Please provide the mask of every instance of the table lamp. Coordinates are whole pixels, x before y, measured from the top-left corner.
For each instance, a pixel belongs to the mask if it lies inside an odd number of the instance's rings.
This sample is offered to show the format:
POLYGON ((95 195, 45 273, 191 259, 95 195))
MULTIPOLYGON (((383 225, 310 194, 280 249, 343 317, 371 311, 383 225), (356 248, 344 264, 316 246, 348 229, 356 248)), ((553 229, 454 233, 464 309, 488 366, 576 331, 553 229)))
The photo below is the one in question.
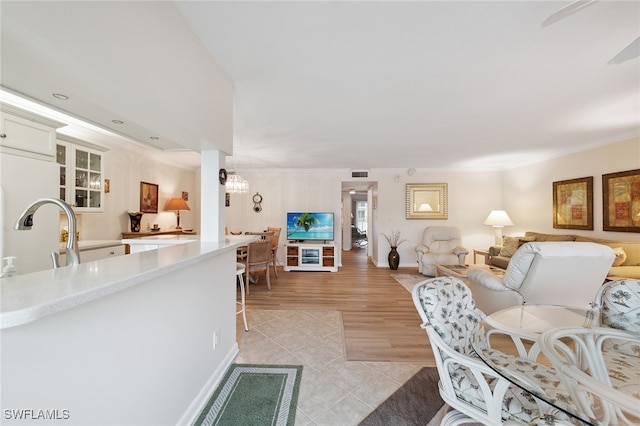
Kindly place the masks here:
POLYGON ((186 201, 181 198, 173 198, 166 204, 165 210, 170 211, 176 211, 177 219, 177 224, 176 229, 182 229, 180 226, 180 210, 191 210, 186 202, 186 201))
POLYGON ((502 228, 505 226, 513 226, 514 224, 511 220, 506 211, 502 210, 493 210, 485 220, 484 225, 488 225, 494 227, 495 231, 495 244, 500 246, 503 244, 502 239, 502 228))

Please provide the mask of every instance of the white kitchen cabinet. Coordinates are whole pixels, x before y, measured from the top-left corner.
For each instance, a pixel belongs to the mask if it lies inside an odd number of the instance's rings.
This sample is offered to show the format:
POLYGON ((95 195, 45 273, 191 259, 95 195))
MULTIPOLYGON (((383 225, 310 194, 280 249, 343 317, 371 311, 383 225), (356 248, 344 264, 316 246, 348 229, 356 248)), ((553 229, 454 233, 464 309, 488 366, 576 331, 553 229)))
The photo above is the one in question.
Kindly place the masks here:
POLYGON ((56 129, 65 126, 66 124, 52 120, 30 112, 5 104, 0 103, 0 152, 49 161, 54 161, 56 150, 56 129))
POLYGON ((15 231, 14 226, 16 221, 25 208, 40 198, 54 198, 58 197, 57 174, 57 166, 55 159, 56 128, 62 124, 0 102, 0 135, 5 135, 0 140, 0 181, 3 196, 0 229, 0 253, 3 257, 14 256, 19 275, 52 268, 50 253, 58 250, 60 214, 57 209, 50 206, 44 206, 35 213, 33 221, 33 229, 28 231, 15 231))
MULTIPOLYGON (((126 247, 118 241, 99 240, 95 241, 88 240, 79 242, 80 263, 86 263, 118 256, 125 255, 126 253, 126 247)), ((66 247, 61 247, 61 251, 59 261, 59 265, 65 265, 66 261, 66 247)))
POLYGON ((104 149, 86 142, 60 135, 56 149, 56 160, 60 167, 59 175, 60 197, 73 207, 76 213, 104 212, 104 149))

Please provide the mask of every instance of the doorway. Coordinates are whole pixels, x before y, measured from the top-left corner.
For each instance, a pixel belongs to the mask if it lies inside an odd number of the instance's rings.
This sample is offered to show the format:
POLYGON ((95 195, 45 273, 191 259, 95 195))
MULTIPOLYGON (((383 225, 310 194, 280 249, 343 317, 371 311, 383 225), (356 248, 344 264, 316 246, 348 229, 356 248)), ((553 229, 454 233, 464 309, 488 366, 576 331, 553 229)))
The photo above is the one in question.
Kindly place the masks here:
POLYGON ((354 254, 368 256, 372 253, 372 245, 373 240, 371 237, 375 228, 375 223, 373 213, 373 197, 377 190, 377 182, 360 182, 346 181, 342 183, 342 213, 343 251, 350 251, 354 254))

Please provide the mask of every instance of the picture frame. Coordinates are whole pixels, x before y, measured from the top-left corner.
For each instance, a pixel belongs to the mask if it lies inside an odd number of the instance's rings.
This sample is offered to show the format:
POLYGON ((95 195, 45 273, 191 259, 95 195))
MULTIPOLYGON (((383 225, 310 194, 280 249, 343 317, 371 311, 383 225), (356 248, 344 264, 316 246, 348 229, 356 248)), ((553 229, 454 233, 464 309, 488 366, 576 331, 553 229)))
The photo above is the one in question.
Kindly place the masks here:
POLYGON ((448 183, 408 183, 406 186, 406 219, 448 219, 448 183))
POLYGON ((158 213, 158 202, 159 186, 156 184, 145 182, 140 182, 140 212, 145 213, 158 213))
POLYGON ((185 191, 182 191, 182 199, 185 201, 189 201, 189 192, 185 191))
POLYGON ((593 177, 587 177, 553 182, 553 228, 562 229, 593 230, 593 177))
POLYGON ((603 201, 603 230, 607 231, 640 233, 640 169, 626 171, 602 175, 603 201))

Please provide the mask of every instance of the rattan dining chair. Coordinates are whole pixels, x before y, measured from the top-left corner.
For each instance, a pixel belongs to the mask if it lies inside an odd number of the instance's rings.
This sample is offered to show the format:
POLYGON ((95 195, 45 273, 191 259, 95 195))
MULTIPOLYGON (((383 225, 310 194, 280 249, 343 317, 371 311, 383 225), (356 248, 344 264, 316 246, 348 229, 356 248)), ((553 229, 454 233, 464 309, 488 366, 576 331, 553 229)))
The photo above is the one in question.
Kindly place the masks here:
POLYGON ((599 425, 640 424, 640 334, 606 327, 563 327, 550 330, 543 334, 540 341, 542 351, 558 372, 565 386, 570 392, 573 401, 588 418, 594 423, 599 425))
POLYGON ((252 282, 258 282, 257 273, 263 271, 265 272, 266 280, 268 289, 271 290, 269 267, 271 256, 271 239, 261 239, 256 241, 252 242, 247 245, 247 254, 245 262, 246 267, 245 274, 246 295, 249 295, 249 285, 252 280, 251 278, 251 274, 256 274, 256 278, 252 282))
POLYGON ((592 307, 589 313, 591 326, 603 326, 640 333, 640 280, 636 279, 621 279, 608 282, 601 286, 595 297, 592 307))
POLYGON ((281 227, 267 227, 267 231, 273 233, 272 241, 271 254, 271 265, 273 268, 274 274, 277 279, 278 276, 277 267, 277 253, 279 242, 279 238, 281 231, 281 227))
POLYGON ((449 277, 436 277, 416 284, 412 291, 413 302, 422 320, 421 327, 426 330, 434 355, 440 379, 439 390, 442 399, 453 409, 442 420, 441 425, 455 425, 472 422, 480 422, 486 425, 502 425, 503 421, 511 419, 527 423, 541 412, 538 402, 526 392, 512 385, 484 363, 477 355, 471 345, 472 331, 486 315, 476 308, 469 288, 459 278, 449 277))

